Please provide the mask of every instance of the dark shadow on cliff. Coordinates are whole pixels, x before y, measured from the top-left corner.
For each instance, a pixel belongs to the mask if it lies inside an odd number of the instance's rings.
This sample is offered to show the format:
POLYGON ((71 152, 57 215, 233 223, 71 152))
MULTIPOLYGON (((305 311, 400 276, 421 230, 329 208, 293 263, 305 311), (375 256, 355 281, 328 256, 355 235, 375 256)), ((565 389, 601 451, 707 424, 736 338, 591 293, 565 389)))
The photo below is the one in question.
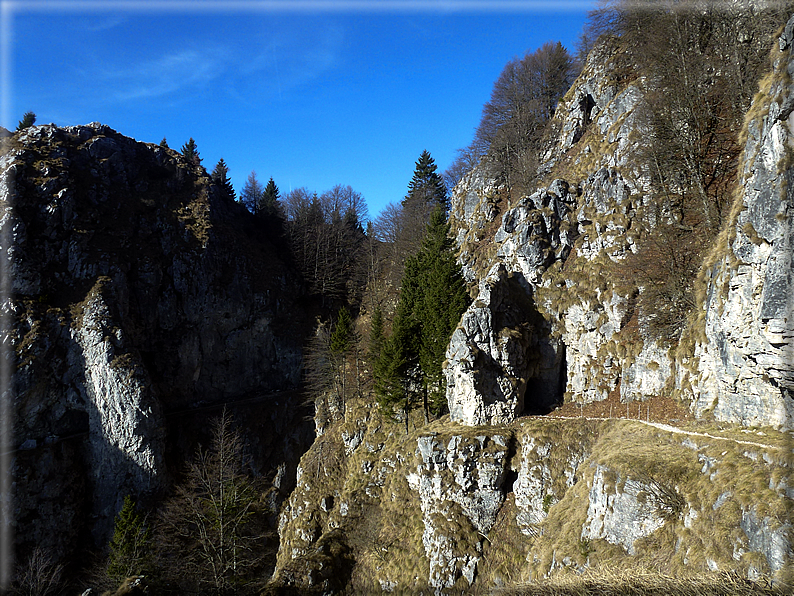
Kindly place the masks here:
POLYGON ((513 338, 524 350, 525 375, 526 383, 523 399, 523 414, 546 414, 562 403, 566 380, 565 347, 561 339, 551 338, 551 325, 539 311, 535 303, 531 287, 520 272, 514 272, 505 279, 502 299, 493 311, 494 331, 498 337, 507 336, 513 338))

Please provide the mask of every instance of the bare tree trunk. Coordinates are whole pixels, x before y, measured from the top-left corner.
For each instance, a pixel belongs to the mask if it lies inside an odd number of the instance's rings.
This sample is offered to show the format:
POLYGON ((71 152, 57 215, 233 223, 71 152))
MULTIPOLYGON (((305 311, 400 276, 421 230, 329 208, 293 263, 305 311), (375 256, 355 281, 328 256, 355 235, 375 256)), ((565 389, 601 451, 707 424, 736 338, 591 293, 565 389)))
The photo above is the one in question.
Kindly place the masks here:
POLYGON ((423 396, 423 405, 425 425, 429 423, 429 414, 428 393, 427 384, 425 381, 424 385, 423 396))

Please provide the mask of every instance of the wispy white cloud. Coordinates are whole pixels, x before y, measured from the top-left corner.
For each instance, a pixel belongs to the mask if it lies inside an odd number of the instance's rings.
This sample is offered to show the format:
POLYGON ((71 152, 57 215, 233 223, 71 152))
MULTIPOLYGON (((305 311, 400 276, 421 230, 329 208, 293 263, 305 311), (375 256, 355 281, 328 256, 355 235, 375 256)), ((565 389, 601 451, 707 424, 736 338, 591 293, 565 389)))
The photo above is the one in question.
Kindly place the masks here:
POLYGON ((191 88, 201 88, 222 76, 226 69, 225 60, 227 52, 219 48, 200 50, 182 50, 125 68, 106 70, 100 75, 104 82, 113 85, 116 89, 111 95, 117 99, 122 100, 144 99, 167 96, 191 88))
POLYGON ((296 87, 309 83, 337 66, 340 62, 345 38, 345 31, 343 27, 324 22, 320 30, 305 30, 296 35, 277 35, 264 41, 256 53, 244 60, 238 60, 238 74, 245 78, 256 77, 274 82, 280 94, 296 87))
POLYGON ((127 17, 118 14, 109 16, 101 18, 96 18, 86 21, 83 26, 83 30, 90 32, 99 32, 108 30, 116 27, 122 24, 128 20, 127 17))

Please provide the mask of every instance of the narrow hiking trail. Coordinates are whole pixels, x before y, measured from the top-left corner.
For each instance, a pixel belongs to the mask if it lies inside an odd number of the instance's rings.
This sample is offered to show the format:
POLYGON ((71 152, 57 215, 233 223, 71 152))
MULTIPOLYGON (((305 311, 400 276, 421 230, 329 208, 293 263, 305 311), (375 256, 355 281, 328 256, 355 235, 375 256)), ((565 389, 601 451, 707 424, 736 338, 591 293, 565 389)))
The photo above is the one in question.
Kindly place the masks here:
MULTIPOLYGON (((656 428, 660 430, 676 434, 691 436, 696 436, 715 440, 728 441, 737 444, 750 446, 765 449, 778 449, 781 447, 770 444, 744 440, 691 430, 688 430, 668 424, 634 418, 612 417, 584 416, 558 416, 549 417, 572 420, 581 419, 597 421, 616 420, 626 420, 639 423, 656 428)), ((791 438, 792 448, 794 454, 794 437, 791 438)))

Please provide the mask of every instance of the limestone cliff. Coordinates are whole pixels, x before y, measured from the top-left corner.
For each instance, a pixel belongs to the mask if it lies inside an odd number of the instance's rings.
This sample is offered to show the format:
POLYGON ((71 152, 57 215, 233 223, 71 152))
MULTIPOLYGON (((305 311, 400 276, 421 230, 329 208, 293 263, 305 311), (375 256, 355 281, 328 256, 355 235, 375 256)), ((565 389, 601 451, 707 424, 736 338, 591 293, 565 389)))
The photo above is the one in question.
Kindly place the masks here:
MULTIPOLYGON (((260 396, 296 386, 300 376, 301 344, 306 318, 296 302, 300 295, 299 282, 244 208, 223 196, 204 171, 168 148, 140 143, 97 123, 76 127, 34 126, 8 139, 0 164, 2 187, 0 223, 13 284, 11 301, 2 306, 11 314, 10 345, 16 363, 13 378, 16 412, 14 421, 16 534, 20 556, 33 544, 61 554, 74 552, 78 544, 104 546, 123 497, 128 493, 144 501, 158 494, 168 481, 169 467, 190 454, 195 438, 185 438, 184 425, 202 426, 191 419, 190 408, 260 396)), ((263 474, 299 457, 304 426, 288 397, 266 399, 264 409, 271 418, 271 434, 256 442, 265 460, 257 462, 263 474)))
POLYGON ((785 579, 791 570, 790 511, 792 463, 789 434, 770 431, 755 433, 701 427, 684 429, 621 419, 600 421, 528 417, 503 425, 473 427, 456 425, 446 417, 410 432, 384 418, 365 401, 349 401, 346 416, 327 428, 301 461, 298 484, 282 511, 279 529, 281 541, 277 569, 270 586, 271 593, 330 593, 465 594, 540 579, 562 570, 652 568, 676 575, 732 569, 745 577, 785 579))
POLYGON ((453 420, 471 425, 510 421, 525 411, 538 411, 569 400, 584 403, 603 400, 615 391, 625 403, 675 391, 697 416, 713 414, 717 419, 751 425, 792 426, 794 355, 792 348, 792 304, 791 151, 792 57, 789 25, 774 50, 773 67, 749 111, 733 214, 702 270, 696 313, 680 344, 671 346, 646 332, 643 322, 656 314, 637 312, 637 295, 645 289, 620 282, 620 264, 644 242, 643 231, 656 227, 661 213, 652 196, 647 170, 637 160, 643 141, 640 114, 648 84, 643 76, 618 78, 622 57, 614 42, 604 42, 591 53, 581 75, 558 107, 555 122, 558 133, 544 158, 540 188, 508 205, 486 161, 463 179, 452 194, 452 220, 467 280, 479 284, 476 296, 447 351, 447 395, 453 420), (512 308, 521 314, 495 326, 492 318, 512 308), (524 287, 523 297, 507 288, 524 287))
POLYGON ((542 166, 546 179, 536 191, 510 205, 500 195, 497 181, 488 175, 488 162, 476 168, 456 186, 452 198, 452 219, 467 279, 487 284, 489 293, 509 279, 523 287, 526 298, 536 305, 528 312, 519 307, 523 320, 497 331, 504 350, 534 364, 517 372, 501 367, 474 367, 479 380, 472 382, 467 347, 481 342, 468 331, 466 320, 483 318, 477 309, 488 302, 482 284, 460 330, 454 335, 447 354, 448 401, 454 420, 468 425, 513 419, 524 410, 539 411, 572 399, 585 403, 600 400, 619 388, 623 400, 642 399, 659 391, 671 373, 671 358, 652 338, 631 336, 626 324, 631 317, 632 296, 619 287, 612 270, 632 249, 643 225, 654 218, 652 199, 644 191, 649 182, 635 160, 642 137, 637 133, 637 115, 645 88, 642 77, 621 80, 616 71, 624 68, 623 59, 613 40, 606 40, 591 52, 582 73, 558 106, 554 123, 559 133, 552 141, 542 166), (494 399, 477 386, 513 384, 508 417, 464 414, 478 409, 472 402, 490 403, 494 399), (534 346, 518 330, 518 326, 533 328, 534 346), (502 266, 507 274, 496 280, 492 269, 502 266))
POLYGON ((703 267, 695 311, 681 337, 670 343, 649 333, 636 302, 644 288, 622 282, 616 273, 665 215, 651 196, 648 173, 636 160, 643 142, 641 112, 648 79, 627 67, 618 43, 607 38, 591 53, 578 80, 559 105, 553 124, 557 132, 543 158, 539 187, 512 202, 485 160, 453 190, 451 221, 463 269, 474 299, 449 343, 445 368, 450 415, 423 426, 396 425, 365 399, 351 401, 302 459, 298 485, 281 513, 281 549, 271 588, 323 593, 464 594, 540 579, 558 572, 640 567, 678 574, 728 570, 750 579, 790 581, 792 568, 791 485, 792 261, 790 140, 793 17, 773 54, 773 66, 748 114, 733 216, 703 267), (570 401, 586 404, 617 396, 625 404, 661 395, 678 397, 697 419, 674 426, 645 420, 529 417, 570 401))
POLYGON ((749 425, 773 425, 786 428, 794 426, 794 234, 794 187, 794 121, 791 117, 794 95, 792 48, 794 41, 794 22, 793 18, 787 25, 772 56, 773 70, 764 81, 747 119, 743 159, 730 225, 722 234, 701 275, 703 294, 697 320, 689 331, 690 344, 681 349, 679 381, 685 397, 692 400, 692 408, 699 416, 709 412, 717 419, 749 425))

